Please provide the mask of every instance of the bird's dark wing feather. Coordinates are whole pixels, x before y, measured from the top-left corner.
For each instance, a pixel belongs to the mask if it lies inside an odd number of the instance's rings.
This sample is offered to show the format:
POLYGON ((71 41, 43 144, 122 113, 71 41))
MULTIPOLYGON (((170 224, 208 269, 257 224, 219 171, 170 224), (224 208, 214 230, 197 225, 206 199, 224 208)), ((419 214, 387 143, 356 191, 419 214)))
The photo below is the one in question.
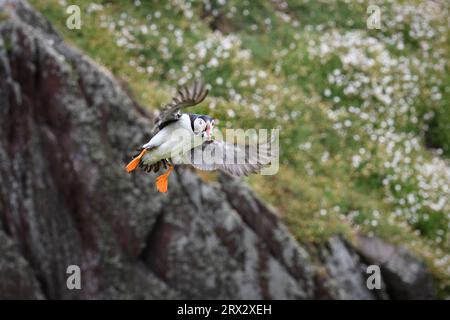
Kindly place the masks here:
POLYGON ((262 168, 270 163, 274 156, 271 149, 271 142, 249 145, 242 145, 229 143, 222 141, 215 140, 205 142, 201 145, 189 151, 185 156, 184 160, 191 164, 196 168, 202 170, 220 170, 235 176, 246 176, 253 173, 258 173, 262 168))
POLYGON ((167 159, 163 159, 153 164, 146 164, 140 163, 139 166, 141 168, 146 172, 150 173, 151 172, 157 172, 161 169, 160 168, 168 169, 167 168, 169 164, 169 160, 167 159))
POLYGON ((202 102, 207 96, 209 91, 205 89, 204 85, 202 81, 196 80, 192 86, 188 87, 185 86, 179 89, 177 94, 168 105, 165 106, 155 121, 155 129, 160 130, 167 124, 177 120, 181 117, 180 109, 194 106, 202 102))

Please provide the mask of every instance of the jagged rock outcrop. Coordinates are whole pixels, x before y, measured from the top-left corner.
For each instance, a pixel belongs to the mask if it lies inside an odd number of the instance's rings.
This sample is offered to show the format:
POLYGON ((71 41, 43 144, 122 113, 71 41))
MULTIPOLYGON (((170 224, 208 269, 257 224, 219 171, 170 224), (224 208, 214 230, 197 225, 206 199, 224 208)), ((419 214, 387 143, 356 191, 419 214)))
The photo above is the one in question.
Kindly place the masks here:
POLYGON ((396 247, 376 238, 371 238, 359 236, 356 242, 356 250, 367 263, 380 266, 380 270, 383 278, 389 285, 386 289, 388 295, 394 299, 430 299, 434 298, 435 294, 432 278, 426 266, 406 249, 402 247, 396 247))
POLYGON ((124 169, 131 148, 146 140, 152 127, 152 118, 125 93, 111 75, 77 50, 68 46, 47 21, 24 1, 0 0, 0 284, 0 298, 61 299, 114 299, 129 298, 157 299, 198 298, 297 299, 330 298, 370 299, 379 297, 367 290, 360 258, 349 245, 339 238, 331 239, 328 247, 320 249, 320 257, 313 256, 297 243, 277 216, 239 180, 224 176, 216 183, 204 183, 191 169, 179 168, 170 178, 170 193, 158 194, 153 186, 154 177, 146 174, 127 174, 124 169), (66 286, 68 265, 79 265, 82 272, 82 290, 68 290, 66 286))

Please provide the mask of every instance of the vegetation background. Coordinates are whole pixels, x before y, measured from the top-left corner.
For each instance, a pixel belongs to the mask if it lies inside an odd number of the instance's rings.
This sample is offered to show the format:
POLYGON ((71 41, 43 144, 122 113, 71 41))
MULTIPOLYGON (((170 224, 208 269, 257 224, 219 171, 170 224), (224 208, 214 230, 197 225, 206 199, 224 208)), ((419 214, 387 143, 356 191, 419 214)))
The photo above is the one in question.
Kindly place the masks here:
MULTIPOLYGON (((232 0, 106 1, 31 0, 32 4, 49 18, 67 40, 113 72, 140 104, 153 111, 169 101, 176 87, 197 78, 203 78, 212 92, 198 112, 210 114, 220 119, 221 128, 280 128, 281 167, 277 176, 252 176, 248 181, 257 192, 278 210, 289 228, 299 241, 321 242, 335 234, 341 234, 351 241, 356 233, 372 234, 409 248, 426 261, 438 282, 441 297, 450 295, 450 114, 450 22, 448 1, 341 1, 276 0, 268 1, 232 0), (76 3, 81 9, 81 30, 71 30, 66 27, 67 7, 76 3), (381 11, 381 29, 367 28, 368 5, 378 5, 381 11)), ((203 174, 204 179, 216 179, 213 174, 203 174)))

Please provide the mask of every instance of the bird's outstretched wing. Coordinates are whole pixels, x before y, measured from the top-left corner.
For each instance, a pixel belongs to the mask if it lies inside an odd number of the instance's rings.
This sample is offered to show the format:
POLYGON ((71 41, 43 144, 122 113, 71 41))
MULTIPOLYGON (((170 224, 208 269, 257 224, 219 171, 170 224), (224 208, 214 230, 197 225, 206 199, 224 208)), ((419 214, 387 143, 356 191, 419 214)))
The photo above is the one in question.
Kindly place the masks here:
POLYGON ((235 176, 246 176, 253 173, 258 173, 265 166, 269 164, 274 158, 274 152, 271 147, 271 145, 274 139, 272 137, 271 141, 259 144, 247 145, 242 145, 215 140, 205 142, 201 145, 192 149, 184 155, 183 160, 198 169, 210 171, 213 170, 220 170, 235 176))
POLYGON ((171 102, 164 107, 159 115, 155 121, 155 129, 159 130, 169 123, 178 120, 181 116, 180 110, 183 108, 190 107, 194 106, 200 103, 205 99, 209 92, 204 86, 203 82, 199 80, 196 80, 193 85, 189 87, 185 86, 180 88, 177 95, 173 98, 171 102))

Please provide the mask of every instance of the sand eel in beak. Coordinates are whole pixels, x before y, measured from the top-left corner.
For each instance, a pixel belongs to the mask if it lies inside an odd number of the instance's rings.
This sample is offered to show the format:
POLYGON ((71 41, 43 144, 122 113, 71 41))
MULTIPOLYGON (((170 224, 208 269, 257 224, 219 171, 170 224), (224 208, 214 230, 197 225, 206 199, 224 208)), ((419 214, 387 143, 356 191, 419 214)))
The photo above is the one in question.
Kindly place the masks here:
POLYGON ((183 109, 197 105, 205 99, 208 93, 202 82, 197 81, 190 87, 184 87, 178 90, 178 95, 162 110, 155 123, 150 140, 139 148, 138 152, 126 166, 126 171, 130 173, 139 167, 148 172, 158 172, 162 167, 168 170, 156 178, 156 187, 159 192, 165 193, 168 189, 168 179, 176 164, 189 164, 200 170, 221 170, 233 175, 240 176, 258 172, 264 166, 270 163, 272 158, 268 150, 269 143, 258 144, 258 150, 266 151, 256 155, 251 154, 249 146, 241 145, 214 140, 213 133, 215 121, 212 117, 205 115, 182 113, 183 109), (224 159, 230 155, 239 159, 245 159, 244 163, 230 163, 224 159), (211 154, 220 154, 222 158, 217 161, 205 161, 206 156, 211 154))

